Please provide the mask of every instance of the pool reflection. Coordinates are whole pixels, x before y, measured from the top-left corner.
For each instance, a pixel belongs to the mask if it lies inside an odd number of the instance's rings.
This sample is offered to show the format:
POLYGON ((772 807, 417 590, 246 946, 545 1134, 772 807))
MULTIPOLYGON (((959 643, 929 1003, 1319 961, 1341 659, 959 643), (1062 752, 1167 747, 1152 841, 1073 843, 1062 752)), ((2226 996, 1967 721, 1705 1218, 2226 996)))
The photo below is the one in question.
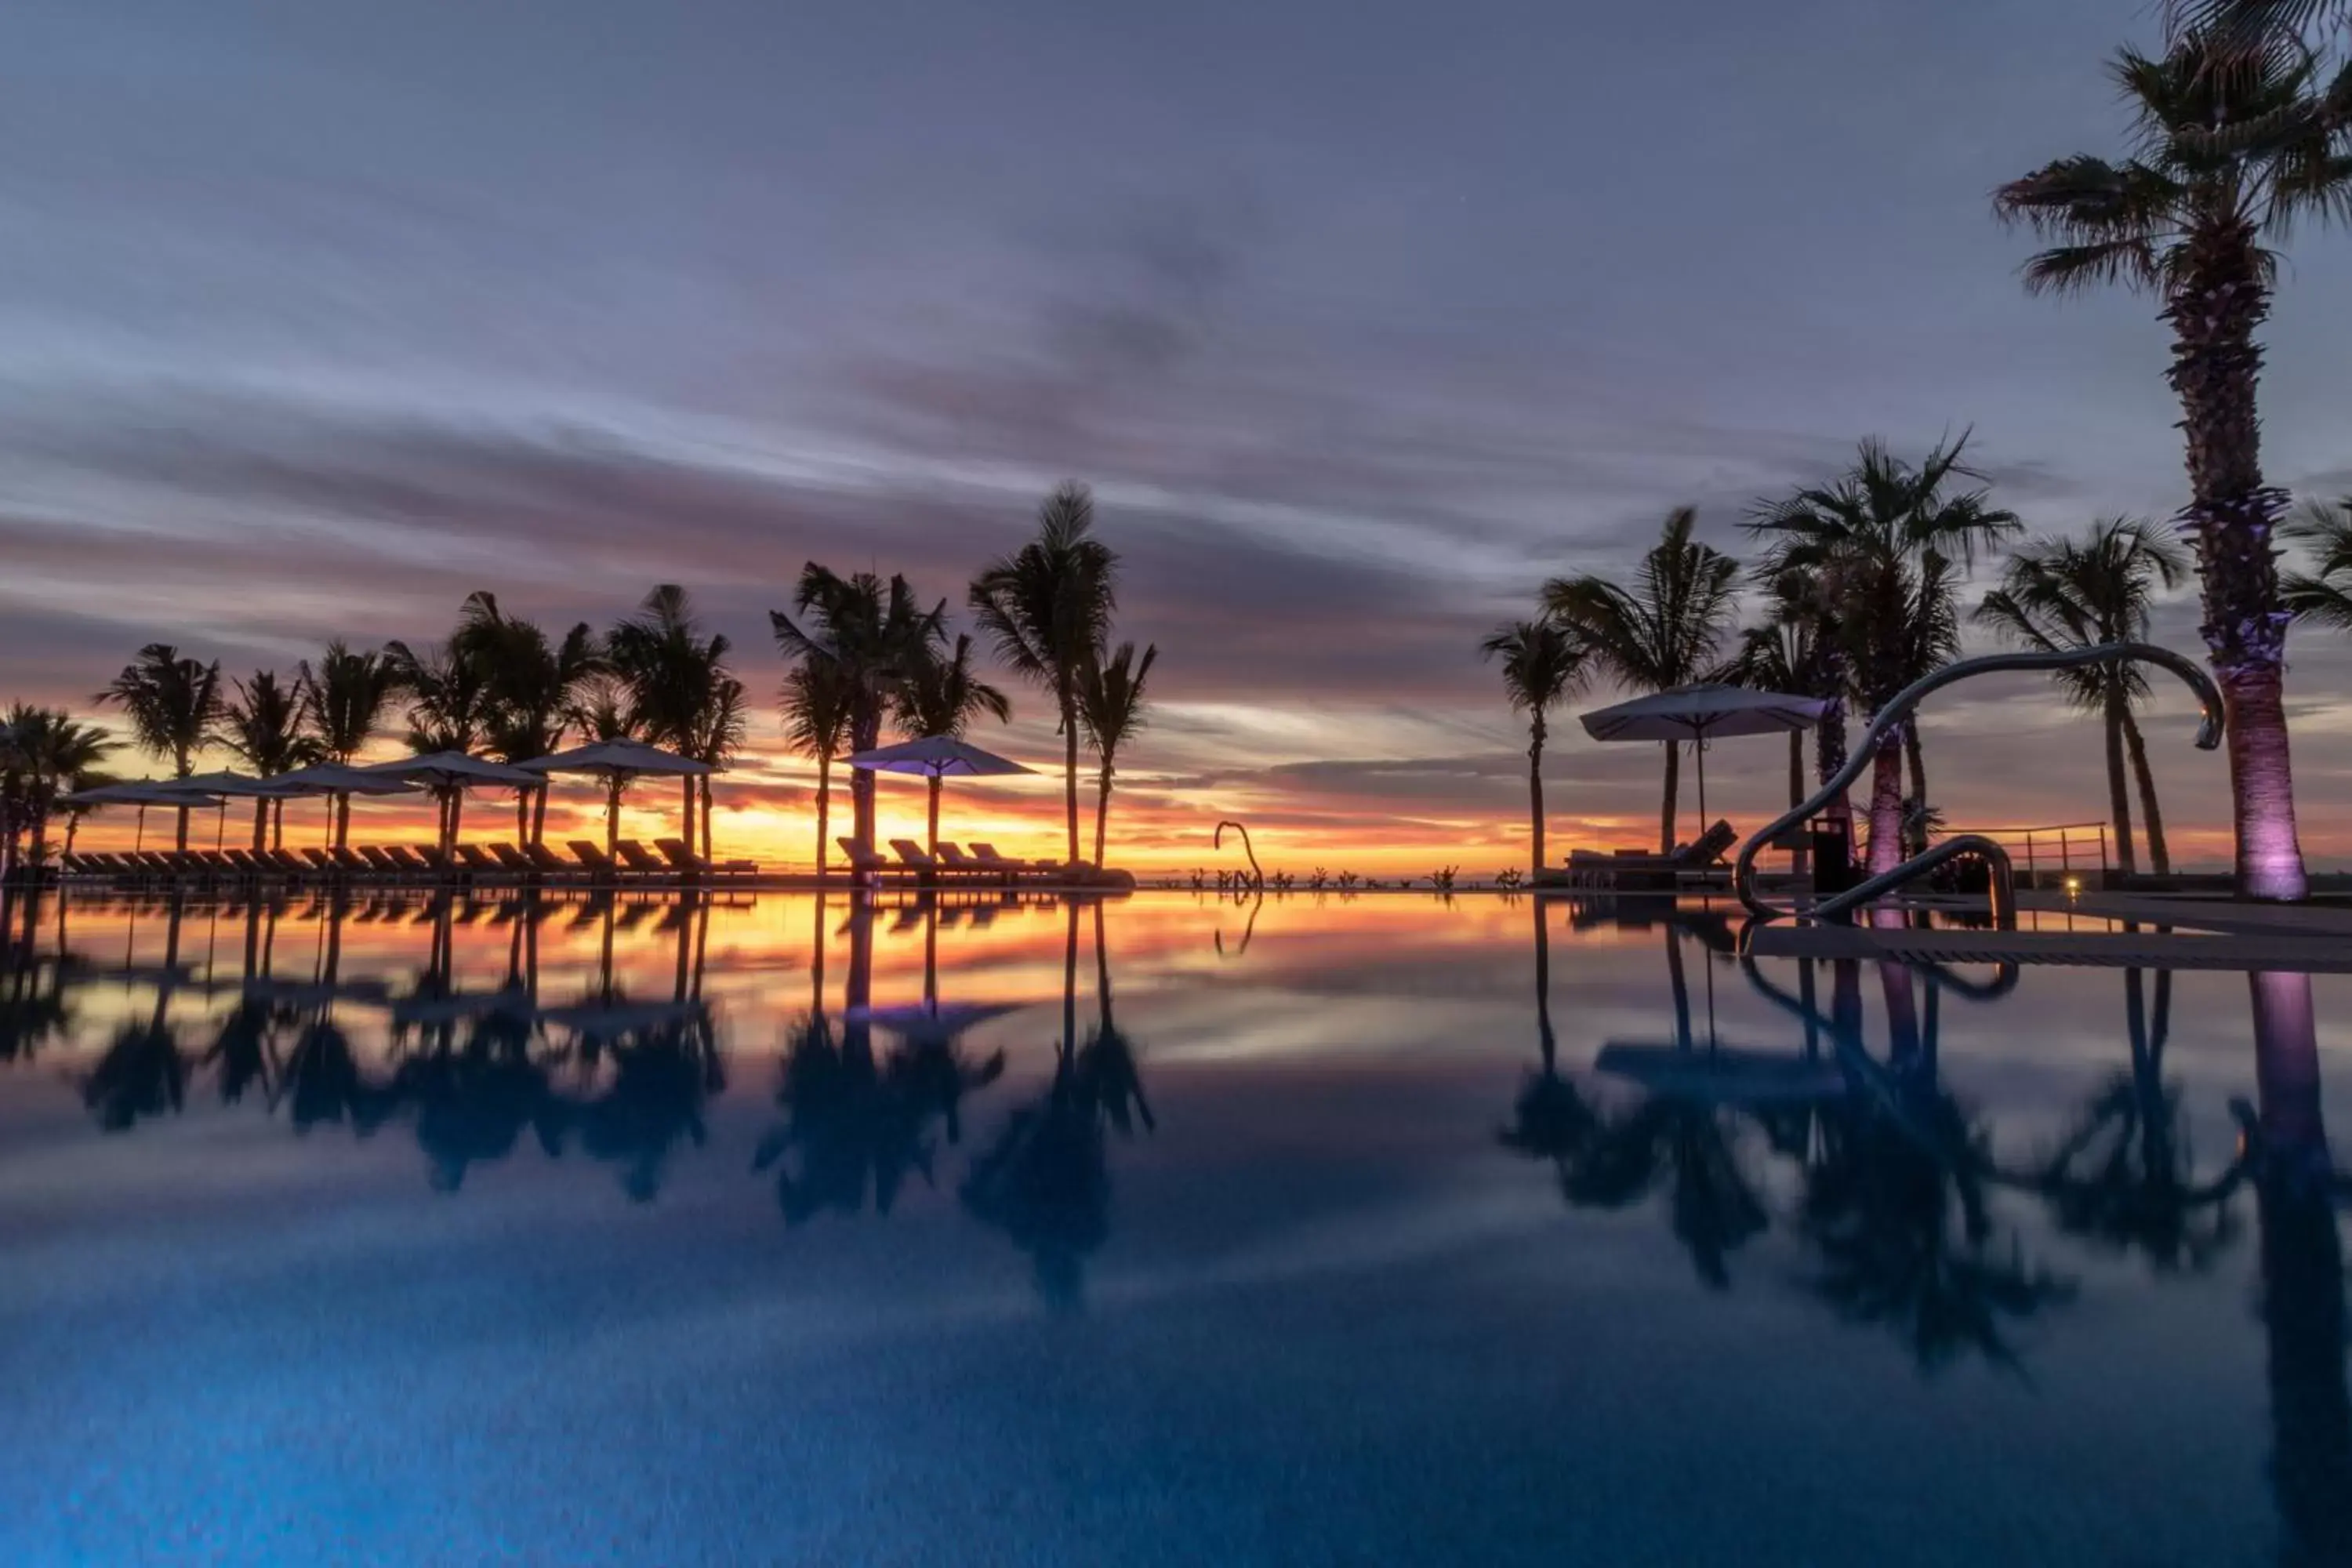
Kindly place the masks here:
POLYGON ((2259 1323, 2209 1311, 2190 1344, 2261 1342, 2265 1382, 2233 1374, 2268 1419, 2268 1456, 2243 1455, 2270 1488, 2282 1562, 2327 1563, 2352 1557, 2352 1426, 2341 1215, 2349 1191, 2325 1129, 2322 1035, 2309 976, 2254 974, 2225 1000, 2160 971, 2037 975, 1748 958, 1720 910, 1528 900, 1419 905, 1292 900, 1013 902, 845 894, 751 902, 621 895, 100 902, 19 898, 0 911, 0 1111, 37 1105, 56 1083, 78 1140, 172 1142, 168 1125, 291 1130, 311 1173, 345 1143, 391 1157, 414 1204, 511 1202, 520 1172, 616 1216, 636 1203, 705 1220, 740 1192, 761 1246, 824 1272, 864 1247, 992 1277, 1022 1310, 1110 1313, 1224 1279, 1336 1247, 1325 1222, 1361 1188, 1523 1193, 1611 1288, 1631 1290, 1696 1340, 1709 1323, 1818 1336, 1959 1408, 1984 1384, 2035 1396, 2158 1291, 2210 1304, 2250 1281, 2259 1323), (1473 1107, 1442 1166, 1401 1129, 1456 1087, 1473 1107), (2015 1073, 1986 1068, 1987 1019, 2017 1037, 2015 1073), (2231 1052, 2195 1056, 2197 1005, 2231 1052), (1354 1034, 1392 1015, 1402 1043, 1377 1048, 1354 1034))

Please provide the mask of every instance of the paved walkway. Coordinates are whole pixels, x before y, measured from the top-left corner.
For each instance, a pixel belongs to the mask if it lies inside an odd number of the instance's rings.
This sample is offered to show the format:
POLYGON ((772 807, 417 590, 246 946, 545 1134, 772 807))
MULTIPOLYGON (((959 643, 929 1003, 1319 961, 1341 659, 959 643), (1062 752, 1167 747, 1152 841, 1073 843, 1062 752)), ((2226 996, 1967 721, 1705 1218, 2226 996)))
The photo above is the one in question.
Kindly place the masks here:
POLYGON ((2051 931, 1886 930, 1824 925, 1802 926, 1777 923, 1758 927, 1750 937, 1750 951, 1759 956, 1874 960, 1942 963, 2003 963, 2137 968, 2352 973, 2352 941, 2341 936, 2272 932, 2212 934, 2051 931))

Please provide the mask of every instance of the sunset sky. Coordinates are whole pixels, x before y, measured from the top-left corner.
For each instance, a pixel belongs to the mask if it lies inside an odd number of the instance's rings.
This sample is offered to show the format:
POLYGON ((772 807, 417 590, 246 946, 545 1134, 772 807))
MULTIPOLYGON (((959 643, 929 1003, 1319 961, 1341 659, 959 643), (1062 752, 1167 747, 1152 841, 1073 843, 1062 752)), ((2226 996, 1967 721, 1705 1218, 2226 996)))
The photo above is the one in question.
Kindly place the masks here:
MULTIPOLYGON (((782 673, 765 626, 805 560, 904 574, 958 609, 973 569, 1018 543, 1055 480, 1085 479, 1124 566, 1119 637, 1160 644, 1155 723, 1132 753, 1112 858, 1148 868, 1207 862, 1217 817, 1244 817, 1269 866, 1490 871, 1525 858, 1524 737, 1475 644, 1555 573, 1624 568, 1678 503, 1732 550, 1748 501, 1830 474, 1868 434, 1911 454, 1967 426, 2000 500, 2049 532, 2117 512, 2168 515, 2184 491, 2160 327, 2145 300, 2029 300, 2014 276, 2029 243, 1989 216, 1990 187, 2060 153, 2118 150, 2125 128, 2102 59, 2154 24, 2135 0, 1820 0, 1643 7, 1368 0, 1097 6, 1025 0, 981 6, 522 0, 472 6, 247 0, 18 0, 0 25, 0 696, 78 709, 145 641, 284 673, 329 637, 437 639, 474 588, 542 623, 612 622, 658 580, 685 584, 762 695, 782 673)), ((1954 826, 2079 821, 2106 815, 2096 732, 2026 679, 1981 683, 1930 707, 1926 748, 1936 795, 1954 826)), ((2300 236, 2273 324, 2265 402, 2269 473, 2304 497, 2352 491, 2339 383, 2352 359, 2352 236, 2300 236)), ((2297 637, 2290 682, 2306 847, 2319 868, 2352 855, 2352 652, 2319 633, 2297 637)), ((1657 748, 1594 746, 1567 725, 1549 770, 1556 843, 1641 842, 1655 831, 1657 748)), ((806 859, 809 781, 761 710, 748 766, 721 788, 720 851, 806 859)), ((2210 864, 2226 854, 2223 763, 2189 749, 2187 700, 2164 689, 2147 722, 2177 858, 2210 864)), ((1040 855, 1055 847, 1057 793, 1044 781, 951 795, 950 832, 1040 855)), ((1710 753, 1710 805, 1753 825, 1781 798, 1785 752, 1768 739, 1710 753)), ((1019 693, 1015 725, 974 738, 1044 765, 1059 755, 1043 700, 1019 693)), ((885 836, 919 824, 919 786, 885 783, 885 836)), ((2168 605, 2158 637, 2193 648, 2195 604, 2168 605)), ((650 837, 674 792, 647 788, 633 828, 650 837)), ((359 833, 422 823, 362 805, 359 833)))

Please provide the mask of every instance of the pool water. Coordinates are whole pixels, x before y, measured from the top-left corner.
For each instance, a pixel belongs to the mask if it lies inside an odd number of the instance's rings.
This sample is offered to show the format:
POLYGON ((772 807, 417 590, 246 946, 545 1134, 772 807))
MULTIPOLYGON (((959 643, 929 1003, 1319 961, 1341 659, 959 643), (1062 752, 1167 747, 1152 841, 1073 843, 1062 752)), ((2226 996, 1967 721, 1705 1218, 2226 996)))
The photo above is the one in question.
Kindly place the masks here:
POLYGON ((1723 908, 1397 895, 1232 901, 1150 892, 1117 902, 966 906, 772 895, 683 901, 16 902, 0 1005, 0 1563, 2323 1563, 2352 1560, 2342 1206, 2323 1129, 2352 1124, 2352 981, 2029 968, 2020 978, 1739 958, 1723 908))

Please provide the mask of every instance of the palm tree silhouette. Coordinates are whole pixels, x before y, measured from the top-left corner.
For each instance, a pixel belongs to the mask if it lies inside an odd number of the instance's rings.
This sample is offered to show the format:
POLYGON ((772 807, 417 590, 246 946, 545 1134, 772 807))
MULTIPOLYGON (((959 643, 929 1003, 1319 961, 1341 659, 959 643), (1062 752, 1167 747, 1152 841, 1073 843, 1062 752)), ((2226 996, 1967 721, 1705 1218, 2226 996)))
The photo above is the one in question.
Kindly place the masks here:
POLYGON ((2352 184, 2347 122, 2309 51, 2287 39, 2251 52, 2201 32, 2182 33, 2160 58, 2121 49, 2112 71, 2134 113, 2137 155, 2120 163, 2087 154, 2062 158, 2000 188, 1995 211, 2055 243, 2025 264, 2027 288, 2069 294, 2114 282, 2159 297, 2174 339, 2168 380, 2180 402, 2191 500, 2178 520, 2195 543, 2206 616, 2200 629, 2225 701, 2235 822, 2238 891, 2245 897, 2301 899, 2307 884, 2296 829, 2283 678, 2285 633, 2293 612, 2284 597, 2271 536, 2289 498, 2263 480, 2256 392, 2263 351, 2253 336, 2270 310, 2279 258, 2268 246, 2297 224, 2340 216, 2352 184))
MULTIPOLYGON (((576 623, 558 640, 530 621, 506 616, 492 593, 478 590, 466 600, 451 643, 487 671, 484 742, 490 756, 512 764, 549 755, 563 748, 583 686, 607 668, 601 645, 586 622, 576 623)), ((530 844, 542 841, 550 784, 517 791, 518 839, 530 844)))
MULTIPOLYGON (((298 684, 305 692, 308 724, 326 760, 350 766, 383 725, 384 713, 400 688, 399 664, 381 653, 355 651, 339 638, 329 643, 316 668, 306 660, 298 668, 298 684)), ((347 846, 350 808, 349 792, 336 792, 333 844, 338 850, 347 846)))
POLYGON ((1146 646, 1139 658, 1133 643, 1123 643, 1108 658, 1092 658, 1080 668, 1077 711, 1082 729, 1098 758, 1098 792, 1094 858, 1097 865, 1104 864, 1108 815, 1118 750, 1146 727, 1146 683, 1157 656, 1156 645, 1146 646))
MULTIPOLYGON (((220 666, 182 658, 173 645, 148 644, 94 700, 121 705, 130 721, 138 746, 151 754, 170 759, 177 778, 192 776, 195 753, 205 744, 222 709, 220 666)), ((190 807, 184 804, 176 808, 175 847, 184 852, 187 847, 190 807)))
MULTIPOLYGON (((925 612, 902 575, 884 581, 870 572, 842 577, 813 561, 804 566, 793 597, 798 622, 781 612, 771 612, 772 629, 779 648, 789 660, 830 666, 827 680, 839 685, 819 695, 841 699, 847 744, 854 752, 878 745, 882 725, 902 686, 928 663, 944 635, 945 601, 925 612)), ((856 769, 852 781, 855 841, 869 853, 874 840, 875 784, 871 772, 856 769)))
MULTIPOLYGON (((1837 627, 1857 696, 1870 717, 1911 682, 1945 662, 1958 647, 1956 579, 1978 551, 2020 526, 2014 514, 1990 506, 1983 486, 1955 494, 1947 487, 1983 477, 1962 461, 1968 437, 1935 447, 1916 468, 1874 439, 1862 443, 1855 466, 1830 484, 1804 488, 1784 500, 1759 503, 1748 528, 1771 542, 1762 569, 1769 576, 1790 572, 1808 574, 1839 607, 1837 627)), ((1906 748, 1913 773, 1913 796, 1924 805, 1927 797, 1915 722, 1906 722, 1884 736, 1874 763, 1868 863, 1873 873, 1891 869, 1903 857, 1906 748)))
MULTIPOLYGON (((1825 783, 1844 766, 1847 755, 1845 721, 1848 668, 1839 610, 1816 574, 1800 570, 1786 569, 1760 574, 1768 618, 1742 631, 1734 658, 1714 678, 1751 689, 1797 694, 1822 700, 1825 709, 1814 727, 1817 783, 1825 783)), ((1804 731, 1789 732, 1789 805, 1794 808, 1808 797, 1803 761, 1804 731)), ((1809 846, 1800 845, 1795 869, 1801 875, 1808 863, 1809 846)), ((1833 809, 1843 816, 1846 808, 1842 801, 1833 809)))
MULTIPOLYGON (((1010 721, 1013 708, 1001 689, 981 678, 972 668, 972 645, 969 634, 958 634, 951 649, 944 656, 933 651, 913 668, 894 695, 897 723, 911 738, 963 737, 971 721, 984 713, 1002 722, 1010 721)), ((936 857, 942 779, 935 773, 928 779, 928 849, 936 857)))
MULTIPOLYGON (((2096 523, 2084 540, 2037 539, 2014 551, 2005 564, 2002 584, 1981 600, 1974 617, 2015 644, 2039 650, 2070 650, 2147 637, 2156 590, 2175 587, 2186 574, 2186 555, 2141 520, 2117 518, 2096 523)), ((2151 868, 2161 876, 2170 868, 2155 785, 2132 707, 2149 694, 2146 677, 2139 665, 2126 661, 2061 670, 2054 677, 2074 708, 2101 714, 2105 730, 2107 771, 2119 868, 2127 875, 2136 869, 2126 768, 2126 752, 2139 790, 2151 868)))
MULTIPOLYGON (((666 583, 648 593, 637 615, 616 625, 604 639, 609 663, 626 686, 635 726, 647 742, 687 754, 715 743, 714 708, 740 703, 741 692, 725 666, 732 643, 722 633, 705 636, 686 590, 666 583)), ((697 776, 682 775, 682 837, 689 852, 696 847, 697 776)))
MULTIPOLYGON (((412 753, 422 755, 444 752, 471 753, 481 745, 491 714, 491 668, 478 643, 460 637, 442 645, 415 647, 398 639, 385 644, 384 653, 396 673, 398 687, 406 698, 409 727, 404 738, 412 753)), ((440 818, 436 841, 446 847, 457 837, 462 816, 463 788, 454 784, 438 787, 440 818)))
POLYGON ((784 679, 781 698, 784 734, 793 748, 814 759, 818 771, 815 805, 815 865, 821 880, 827 869, 830 772, 834 762, 848 746, 851 689, 841 665, 828 658, 803 658, 794 662, 784 679))
POLYGON ((1498 628, 1479 645, 1483 659, 1500 659, 1507 697, 1514 712, 1526 712, 1529 717, 1528 776, 1532 868, 1540 871, 1546 865, 1546 821, 1541 773, 1542 752, 1548 738, 1548 713, 1582 689, 1588 680, 1587 647, 1579 634, 1557 621, 1517 622, 1498 628))
POLYGON ((1066 854, 1072 865, 1080 861, 1078 788, 1079 697, 1083 669, 1106 647, 1117 601, 1118 555, 1093 535, 1093 506, 1090 489, 1073 481, 1056 487, 1041 507, 1036 535, 1013 554, 991 563, 971 583, 968 599, 980 628, 995 641, 999 657, 1012 671, 1053 695, 1066 747, 1066 854))
MULTIPOLYGON (((290 687, 280 683, 274 671, 263 670, 247 679, 234 682, 236 695, 225 702, 213 738, 246 763, 256 775, 267 778, 318 762, 322 754, 316 738, 305 732, 303 719, 307 701, 299 675, 290 687)), ((252 847, 257 852, 268 847, 272 806, 276 808, 282 830, 283 798, 256 797, 252 847)))
MULTIPOLYGON (((118 748, 97 728, 76 721, 64 710, 16 703, 0 719, 0 819, 5 819, 5 843, 0 843, 0 873, 12 868, 16 837, 20 830, 29 835, 28 858, 36 868, 46 864, 47 823, 66 795, 104 781, 99 766, 118 748)), ((69 806, 66 853, 71 853, 73 824, 79 812, 69 806)))
MULTIPOLYGON (((1709 666, 1729 626, 1739 566, 1731 556, 1693 540, 1696 510, 1685 506, 1668 514, 1659 542, 1643 555, 1632 591, 1597 575, 1553 579, 1542 589, 1546 612, 1580 636, 1593 664, 1627 688, 1658 693, 1696 682, 1709 666)), ((1660 853, 1674 850, 1678 800, 1679 744, 1666 742, 1660 853)))
POLYGON ((2352 497, 2331 503, 2315 502, 2280 529, 2282 536, 2312 551, 2315 571, 2289 573, 2282 579, 2284 602, 2295 618, 2339 631, 2352 631, 2352 497))
POLYGON ((38 886, 0 893, 0 1063, 29 1058, 51 1040, 68 1037, 76 1017, 67 981, 76 963, 66 948, 62 930, 64 899, 59 896, 60 931, 56 952, 45 963, 37 952, 36 941, 42 891, 38 886), (18 939, 13 931, 17 905, 23 910, 23 935, 18 939))

